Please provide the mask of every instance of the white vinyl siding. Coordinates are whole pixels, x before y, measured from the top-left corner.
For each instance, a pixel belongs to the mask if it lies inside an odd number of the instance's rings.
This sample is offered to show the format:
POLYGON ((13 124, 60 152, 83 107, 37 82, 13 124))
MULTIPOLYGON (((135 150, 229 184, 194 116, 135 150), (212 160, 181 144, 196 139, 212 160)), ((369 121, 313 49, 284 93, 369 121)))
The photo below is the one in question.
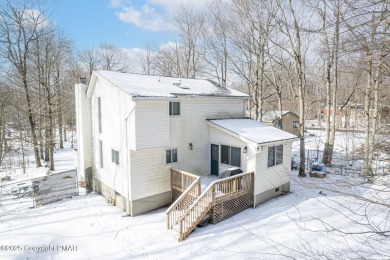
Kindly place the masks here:
POLYGON ((130 151, 131 157, 131 187, 130 191, 132 200, 135 200, 151 196, 165 192, 170 191, 170 176, 169 171, 170 165, 165 163, 166 155, 166 149, 145 149, 147 150, 130 151))
POLYGON ((115 190, 123 196, 128 197, 129 180, 128 175, 130 172, 127 158, 125 152, 127 148, 127 141, 131 142, 131 132, 135 133, 130 123, 125 120, 127 116, 131 115, 135 104, 130 96, 103 78, 98 76, 94 91, 91 97, 93 133, 93 142, 95 149, 93 150, 95 166, 95 177, 109 187, 115 190), (111 147, 115 147, 115 150, 122 152, 119 159, 119 165, 115 163, 111 163, 112 157, 111 147), (101 124, 102 132, 99 134, 98 109, 98 97, 101 97, 101 124), (102 141, 102 152, 100 155, 99 146, 99 141, 102 141), (100 159, 102 156, 103 168, 100 167, 100 159), (129 134, 126 137, 126 129, 129 134))
POLYGON ((75 86, 75 96, 76 114, 77 136, 77 153, 78 157, 77 162, 77 168, 79 177, 85 177, 85 169, 92 167, 93 162, 92 137, 92 121, 91 100, 87 98, 85 93, 87 86, 83 84, 79 84, 75 86))
POLYGON ((291 142, 283 143, 283 163, 276 165, 272 167, 268 167, 268 147, 266 146, 262 147, 259 153, 256 154, 255 189, 255 194, 259 194, 266 191, 273 189, 282 185, 290 182, 291 176, 291 149, 292 145, 291 142))
MULTIPOLYGON (((210 149, 209 128, 207 123, 207 119, 214 118, 235 118, 243 116, 243 100, 235 98, 184 97, 180 97, 180 116, 169 116, 169 101, 138 101, 135 110, 135 115, 134 126, 136 133, 136 141, 135 149, 130 148, 131 173, 130 177, 131 189, 131 199, 134 200, 151 196, 161 193, 166 192, 170 190, 170 184, 169 169, 173 164, 166 164, 166 150, 174 147, 178 152, 178 160, 175 164, 175 168, 197 174, 210 174, 210 149), (192 151, 190 148, 190 142, 192 145, 192 151)), ((241 147, 241 141, 240 145, 232 143, 235 147, 241 147)))
POLYGON ((136 150, 143 149, 147 149, 168 146, 169 144, 169 119, 167 103, 166 101, 137 101, 135 112, 136 117, 135 120, 136 148, 136 150))
MULTIPOLYGON (((205 175, 210 173, 210 141, 210 137, 209 127, 207 123, 207 119, 224 118, 232 118, 243 117, 243 106, 244 102, 242 99, 232 98, 204 97, 180 97, 180 117, 169 116, 169 132, 170 138, 168 147, 177 147, 180 154, 176 168, 196 174, 205 175), (190 149, 190 142, 192 145, 192 149, 190 149)), ((241 146, 234 145, 236 148, 241 146)), ((224 144, 231 144, 225 142, 224 144)))

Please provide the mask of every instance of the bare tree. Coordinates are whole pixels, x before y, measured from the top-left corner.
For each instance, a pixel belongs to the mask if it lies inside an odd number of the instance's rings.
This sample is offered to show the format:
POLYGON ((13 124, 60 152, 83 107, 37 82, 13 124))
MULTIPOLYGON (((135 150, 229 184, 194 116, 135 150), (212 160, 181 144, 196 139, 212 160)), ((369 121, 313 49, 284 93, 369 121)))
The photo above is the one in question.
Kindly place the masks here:
POLYGON ((306 49, 302 42, 303 32, 302 34, 303 27, 302 25, 303 21, 298 18, 296 10, 292 3, 292 0, 289 0, 287 3, 277 0, 278 12, 275 18, 275 20, 280 32, 286 37, 288 44, 287 46, 280 45, 280 42, 274 41, 272 42, 276 45, 292 58, 294 62, 294 66, 296 82, 295 91, 298 97, 299 109, 300 155, 300 159, 299 176, 302 177, 306 176, 305 171, 305 100, 306 78, 306 49))
POLYGON ((128 69, 129 64, 129 60, 126 52, 123 50, 111 44, 110 44, 105 43, 100 45, 99 49, 97 50, 99 57, 100 65, 103 70, 115 71, 126 72, 128 69))
POLYGON ((254 107, 255 115, 256 120, 262 121, 262 117, 264 108, 264 101, 270 96, 266 96, 265 91, 266 78, 265 74, 267 66, 266 61, 266 56, 270 34, 273 27, 272 21, 275 9, 273 5, 265 1, 252 1, 247 0, 243 1, 232 1, 231 9, 234 14, 229 25, 231 32, 230 36, 232 44, 232 50, 230 55, 232 70, 245 82, 248 88, 248 92, 252 99, 252 103, 254 107))
POLYGON ((153 75, 155 74, 156 66, 156 51, 154 48, 152 43, 148 42, 147 42, 144 47, 140 52, 137 58, 136 62, 140 68, 142 73, 146 75, 153 75))
POLYGON ((388 36, 389 26, 389 5, 388 1, 358 1, 349 3, 350 11, 352 18, 342 17, 348 28, 348 33, 351 38, 349 49, 362 54, 363 59, 363 70, 366 76, 366 84, 362 92, 364 96, 364 123, 365 131, 364 154, 364 160, 363 175, 373 175, 372 166, 374 148, 376 145, 376 136, 378 127, 379 117, 380 96, 379 94, 382 83, 383 72, 385 67, 384 62, 389 52, 388 46, 389 41, 388 36))
POLYGON ((224 85, 227 85, 228 70, 229 26, 229 21, 230 11, 227 7, 224 2, 220 0, 218 0, 211 2, 208 7, 209 11, 206 15, 206 20, 203 32, 204 56, 205 61, 209 66, 211 71, 205 71, 205 73, 210 75, 218 80, 218 82, 224 85))
POLYGON ((324 78, 326 89, 326 134, 324 153, 322 162, 325 164, 331 164, 332 160, 335 137, 336 125, 336 116, 338 107, 337 104, 338 83, 339 73, 338 71, 340 38, 340 17, 341 5, 339 0, 335 1, 330 1, 324 0, 320 3, 315 2, 314 8, 317 12, 322 24, 319 35, 322 39, 322 43, 319 47, 321 53, 320 57, 324 57, 324 78))
POLYGON ((11 1, 5 0, 0 2, 0 18, 2 21, 0 24, 0 54, 8 60, 17 73, 17 76, 21 86, 24 91, 25 100, 27 105, 27 113, 35 156, 36 167, 40 167, 41 165, 36 132, 36 123, 34 117, 33 104, 32 106, 31 87, 27 77, 30 72, 28 64, 29 58, 34 41, 43 36, 41 33, 45 33, 41 28, 47 26, 48 20, 44 15, 43 11, 39 9, 39 4, 35 1, 11 1))
MULTIPOLYGON (((182 3, 176 11, 176 13, 174 21, 174 25, 178 28, 182 46, 183 52, 182 51, 183 56, 180 62, 181 72, 181 76, 187 78, 194 78, 200 74, 201 70, 203 51, 199 50, 200 46, 199 42, 201 35, 204 26, 205 20, 204 16, 200 13, 195 11, 189 3, 185 5, 182 3)), ((178 51, 178 48, 175 49, 178 51)))
POLYGON ((97 50, 92 48, 93 49, 89 49, 79 52, 78 57, 78 59, 86 71, 88 78, 89 79, 92 74, 93 70, 98 69, 98 67, 100 63, 100 58, 97 50))
POLYGON ((12 92, 7 86, 2 84, 1 82, 0 89, 0 166, 2 163, 4 158, 6 153, 7 153, 8 149, 7 139, 9 130, 9 122, 10 124, 9 116, 6 111, 10 111, 10 105, 11 107, 10 99, 11 101, 12 92))
POLYGON ((181 63, 182 65, 182 49, 180 43, 173 43, 175 44, 170 44, 166 46, 161 47, 158 51, 156 55, 156 71, 158 75, 166 76, 183 77, 181 63))

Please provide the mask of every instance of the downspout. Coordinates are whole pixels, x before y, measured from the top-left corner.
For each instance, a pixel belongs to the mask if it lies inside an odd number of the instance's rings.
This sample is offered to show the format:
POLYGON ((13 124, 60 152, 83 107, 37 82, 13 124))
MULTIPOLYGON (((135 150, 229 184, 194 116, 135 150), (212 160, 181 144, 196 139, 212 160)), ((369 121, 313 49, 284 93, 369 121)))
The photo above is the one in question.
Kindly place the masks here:
POLYGON ((126 171, 127 181, 127 210, 128 214, 132 215, 130 211, 130 172, 131 174, 130 167, 130 154, 128 154, 129 149, 128 148, 128 129, 127 125, 128 123, 128 119, 133 113, 135 109, 135 104, 134 107, 133 107, 125 118, 125 140, 126 144, 125 145, 126 149, 126 153, 124 154, 127 154, 126 159, 126 167, 127 173, 126 171))
POLYGON ((244 99, 243 102, 243 118, 246 118, 246 104, 247 100, 244 99))

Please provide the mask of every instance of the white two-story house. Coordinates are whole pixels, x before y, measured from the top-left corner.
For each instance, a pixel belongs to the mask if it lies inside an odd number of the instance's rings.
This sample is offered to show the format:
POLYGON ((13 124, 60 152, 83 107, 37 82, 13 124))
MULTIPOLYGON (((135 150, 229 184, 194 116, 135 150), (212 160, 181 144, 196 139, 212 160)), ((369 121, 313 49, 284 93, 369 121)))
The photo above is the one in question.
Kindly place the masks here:
POLYGON ((245 118, 245 103, 250 97, 246 94, 226 87, 210 80, 198 79, 185 79, 122 73, 106 71, 94 71, 88 86, 84 84, 75 85, 78 140, 78 171, 81 176, 85 176, 87 183, 93 181, 95 189, 131 215, 134 216, 171 203, 170 176, 168 171, 171 167, 202 176, 211 174, 216 175, 231 167, 238 167, 244 171, 255 171, 254 202, 258 204, 283 192, 289 190, 291 158, 291 144, 296 136, 256 121, 245 118))

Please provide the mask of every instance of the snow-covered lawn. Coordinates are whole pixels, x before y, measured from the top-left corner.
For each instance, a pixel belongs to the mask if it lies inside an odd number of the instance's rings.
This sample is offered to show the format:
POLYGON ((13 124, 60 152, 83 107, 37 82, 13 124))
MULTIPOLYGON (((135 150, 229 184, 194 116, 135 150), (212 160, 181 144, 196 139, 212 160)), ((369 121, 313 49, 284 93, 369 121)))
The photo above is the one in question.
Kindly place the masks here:
MULTIPOLYGON (((358 212, 364 212, 363 204, 351 197, 339 195, 328 190, 333 189, 335 183, 344 183, 344 191, 364 196, 374 191, 361 185, 357 187, 350 182, 346 182, 345 177, 333 175, 326 179, 305 178, 300 180, 294 173, 290 194, 273 199, 253 209, 249 209, 233 217, 218 224, 196 229, 184 242, 177 242, 172 234, 165 229, 165 207, 137 217, 124 217, 125 213, 118 208, 107 204, 102 196, 95 194, 78 196, 71 199, 37 208, 24 210, 0 217, 1 259, 185 259, 276 259, 289 257, 303 259, 318 259, 325 255, 335 258, 340 252, 341 256, 357 256, 353 252, 367 251, 363 256, 376 258, 369 246, 363 247, 356 236, 338 236, 333 232, 325 232, 322 224, 318 221, 309 219, 316 218, 345 231, 364 231, 368 230, 345 217, 351 214, 351 210, 358 212), (5 250, 4 246, 19 246, 15 251, 5 250), (70 246, 74 251, 64 251, 65 246, 70 246), (37 252, 33 250, 39 250, 48 252, 37 252), (342 206, 348 204, 348 209, 342 206)), ((382 253, 390 253, 390 241, 385 239, 373 246, 382 253)), ((371 217, 374 224, 387 212, 376 211, 371 217)), ((375 186, 377 190, 381 186, 375 186)))
MULTIPOLYGON (((26 171, 24 174, 21 168, 12 168, 7 171, 3 168, 0 168, 0 177, 3 177, 10 174, 11 181, 2 184, 10 184, 14 182, 20 182, 25 180, 29 180, 47 175, 48 171, 47 167, 36 168, 33 162, 33 156, 34 155, 30 154, 28 160, 31 163, 26 167, 26 171)), ((68 170, 75 169, 73 154, 73 150, 70 146, 70 142, 65 142, 65 147, 62 149, 56 149, 54 153, 55 165, 55 170, 50 172, 53 174, 59 172, 68 170)))

